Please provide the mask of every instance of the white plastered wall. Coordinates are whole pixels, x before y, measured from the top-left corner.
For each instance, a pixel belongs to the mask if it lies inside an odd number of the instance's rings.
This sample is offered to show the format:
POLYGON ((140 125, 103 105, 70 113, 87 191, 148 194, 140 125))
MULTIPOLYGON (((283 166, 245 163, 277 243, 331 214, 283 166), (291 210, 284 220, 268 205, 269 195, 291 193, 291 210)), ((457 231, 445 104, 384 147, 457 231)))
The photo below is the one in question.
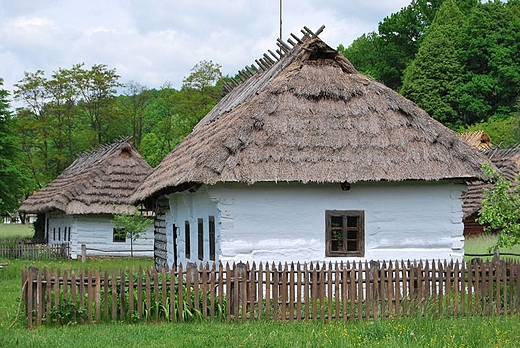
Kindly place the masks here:
MULTIPOLYGON (((217 223, 217 261, 230 262, 247 261, 304 262, 353 260, 462 259, 464 240, 463 233, 461 192, 466 188, 465 183, 439 182, 365 183, 353 184, 349 191, 342 191, 339 184, 261 183, 252 185, 236 184, 220 184, 202 188, 195 193, 183 192, 170 195, 170 210, 167 214, 168 264, 172 264, 173 223, 180 228, 177 232, 178 262, 192 261, 197 262, 197 237, 196 224, 197 218, 203 218, 206 227, 208 215, 214 215, 217 223), (349 258, 325 257, 325 210, 363 210, 365 214, 365 258, 349 258), (183 224, 185 220, 191 221, 191 260, 185 260, 183 224)), ((207 247, 207 233, 204 241, 207 247)))

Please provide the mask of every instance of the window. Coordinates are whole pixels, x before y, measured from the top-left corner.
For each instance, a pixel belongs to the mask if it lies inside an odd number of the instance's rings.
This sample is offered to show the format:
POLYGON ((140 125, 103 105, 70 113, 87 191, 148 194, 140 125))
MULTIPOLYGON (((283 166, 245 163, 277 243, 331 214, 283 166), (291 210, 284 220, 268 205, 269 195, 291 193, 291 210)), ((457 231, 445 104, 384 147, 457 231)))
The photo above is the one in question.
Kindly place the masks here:
POLYGON ((118 242, 122 243, 126 242, 126 234, 124 229, 120 228, 113 228, 113 242, 118 242))
POLYGON ((364 256, 364 211, 345 211, 331 210, 326 212, 326 256, 334 257, 339 256, 364 256))
POLYGON ((204 219, 200 218, 198 220, 198 259, 202 261, 204 257, 203 234, 203 220, 204 219))
POLYGON ((177 265, 177 261, 178 257, 177 252, 177 228, 176 224, 173 224, 172 228, 173 234, 172 232, 173 237, 172 250, 174 258, 174 265, 177 265))
POLYGON ((190 259, 191 255, 191 244, 190 225, 189 221, 186 220, 185 223, 185 255, 186 259, 190 259))
POLYGON ((45 232, 46 234, 45 238, 46 242, 48 242, 49 236, 49 227, 50 229, 49 222, 49 218, 47 218, 46 221, 46 228, 45 232))
POLYGON ((215 250, 216 246, 215 231, 215 220, 214 216, 209 216, 209 248, 210 260, 215 261, 215 250))

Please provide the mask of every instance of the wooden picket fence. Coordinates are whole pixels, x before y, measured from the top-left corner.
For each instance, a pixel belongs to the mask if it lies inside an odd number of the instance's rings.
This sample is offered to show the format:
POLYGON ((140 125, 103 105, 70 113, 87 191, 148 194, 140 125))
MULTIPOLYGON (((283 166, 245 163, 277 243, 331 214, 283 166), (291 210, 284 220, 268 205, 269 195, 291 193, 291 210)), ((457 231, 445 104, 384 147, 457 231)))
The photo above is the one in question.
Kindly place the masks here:
POLYGON ((70 258, 70 247, 69 243, 61 243, 49 245, 47 244, 32 244, 21 243, 17 244, 0 244, 0 258, 33 260, 50 259, 66 259, 70 258))
POLYGON ((107 271, 95 270, 61 270, 28 268, 22 271, 23 289, 28 327, 45 324, 90 323, 105 321, 129 322, 142 321, 183 321, 209 319, 236 321, 263 319, 287 321, 316 320, 341 320, 420 315, 446 315, 459 316, 505 314, 518 313, 520 308, 520 264, 516 261, 505 261, 476 263, 430 261, 396 262, 368 262, 281 264, 268 263, 204 265, 188 264, 186 268, 180 266, 172 271, 148 269, 107 271))

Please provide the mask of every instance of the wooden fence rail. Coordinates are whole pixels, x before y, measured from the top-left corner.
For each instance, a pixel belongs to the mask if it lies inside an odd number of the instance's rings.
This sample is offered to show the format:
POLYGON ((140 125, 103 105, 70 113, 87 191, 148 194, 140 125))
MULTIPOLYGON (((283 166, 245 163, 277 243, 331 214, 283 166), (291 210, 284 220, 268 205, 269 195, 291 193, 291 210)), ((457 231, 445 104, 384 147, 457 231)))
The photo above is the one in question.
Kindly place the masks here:
POLYGON ((44 324, 89 323, 104 321, 184 321, 207 318, 217 318, 223 320, 240 320, 269 319, 285 321, 318 320, 327 321, 416 315, 437 314, 457 316, 519 313, 520 306, 520 264, 516 261, 507 261, 476 263, 451 263, 436 261, 383 262, 286 264, 263 263, 220 265, 216 266, 188 264, 186 268, 180 266, 172 271, 148 269, 107 271, 95 270, 40 270, 35 268, 23 269, 22 274, 28 327, 44 324))
POLYGON ((0 244, 0 258, 35 260, 44 259, 66 259, 70 257, 70 247, 68 243, 60 243, 51 245, 45 244, 0 244))

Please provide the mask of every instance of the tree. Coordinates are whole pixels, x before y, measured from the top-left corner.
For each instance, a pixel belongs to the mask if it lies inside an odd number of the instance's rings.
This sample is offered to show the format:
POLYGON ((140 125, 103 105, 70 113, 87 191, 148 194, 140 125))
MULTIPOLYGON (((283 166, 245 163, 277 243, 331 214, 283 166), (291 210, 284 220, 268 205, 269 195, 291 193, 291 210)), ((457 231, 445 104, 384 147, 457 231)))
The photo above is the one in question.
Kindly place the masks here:
POLYGON ((222 76, 219 65, 209 61, 201 61, 191 69, 191 74, 185 78, 182 88, 178 91, 166 85, 160 91, 149 91, 152 96, 147 108, 146 123, 150 128, 145 128, 147 134, 143 136, 139 151, 151 166, 155 166, 179 143, 191 132, 193 128, 214 106, 223 96, 222 76))
POLYGON ((344 55, 354 66, 358 71, 377 80, 379 76, 377 69, 380 59, 376 44, 377 35, 374 31, 368 34, 364 34, 360 37, 354 40, 351 45, 347 48, 340 44, 338 47, 338 51, 344 55))
POLYGON ((142 139, 145 120, 145 110, 151 97, 147 88, 135 82, 132 81, 126 84, 126 88, 125 95, 120 97, 119 99, 125 113, 131 117, 132 131, 132 138, 135 146, 139 147, 142 139))
MULTIPOLYGON (((379 24, 377 33, 366 34, 356 40, 346 49, 340 46, 340 51, 349 59, 360 72, 365 73, 395 90, 399 90, 402 85, 404 70, 414 58, 417 53, 422 42, 423 36, 432 23, 438 10, 445 0, 412 0, 410 4, 399 11, 384 18, 379 24)), ((469 13, 479 0, 455 0, 458 6, 464 14, 469 13)))
POLYGON ((222 77, 221 69, 221 65, 210 61, 206 61, 204 60, 197 63, 191 70, 191 74, 187 77, 183 79, 183 87, 195 89, 201 91, 208 87, 215 86, 222 77))
POLYGON ((14 97, 24 105, 16 110, 15 132, 21 139, 21 150, 24 154, 27 168, 30 170, 34 188, 40 188, 55 178, 75 159, 75 155, 98 146, 103 142, 109 142, 128 134, 131 130, 128 122, 121 122, 122 114, 116 106, 115 88, 119 85, 115 72, 103 65, 95 65, 89 70, 84 69, 82 64, 77 64, 71 69, 59 68, 49 79, 41 69, 33 73, 25 72, 24 78, 15 85, 14 97))
POLYGON ((377 79, 386 85, 397 91, 401 86, 403 71, 411 60, 415 57, 422 39, 423 34, 432 22, 436 12, 443 0, 436 0, 432 1, 424 0, 413 0, 409 5, 385 18, 379 23, 376 43, 380 58, 377 68, 377 79))
POLYGON ((115 69, 110 69, 105 65, 101 64, 95 65, 88 71, 83 68, 84 64, 75 64, 71 70, 72 78, 80 97, 80 101, 78 105, 88 117, 90 121, 90 125, 95 134, 96 138, 92 145, 95 146, 114 140, 107 136, 105 136, 109 129, 110 120, 115 114, 112 112, 115 107, 115 97, 117 90, 115 89, 122 85, 118 82, 120 76, 116 74, 115 69))
POLYGON ((488 164, 482 165, 494 188, 484 190, 484 198, 482 202, 482 208, 479 212, 479 218, 476 220, 481 224, 486 224, 486 232, 494 231, 498 231, 498 240, 492 249, 497 249, 501 247, 509 247, 520 244, 520 177, 518 175, 514 184, 510 182, 501 174, 493 170, 488 164))
MULTIPOLYGON (((21 164, 21 153, 19 149, 19 140, 14 132, 13 120, 9 111, 8 97, 9 93, 5 89, 0 89, 0 214, 10 213, 16 211, 27 187, 28 183, 26 174, 21 164)), ((0 86, 3 86, 3 79, 0 78, 0 86)))
POLYGON ((462 82, 463 76, 463 67, 458 58, 458 52, 460 48, 460 30, 466 25, 465 17, 456 4, 454 0, 445 0, 438 11, 434 21, 424 35, 417 55, 404 71, 404 79, 401 93, 416 103, 433 117, 448 126, 454 127, 462 123, 456 110, 458 101, 457 91, 462 82))
POLYGON ((26 106, 17 110, 17 133, 21 135, 22 139, 22 151, 26 154, 28 161, 28 167, 31 169, 34 182, 40 187, 44 184, 53 176, 51 173, 51 164, 52 160, 50 157, 49 142, 51 138, 52 123, 46 108, 49 98, 49 94, 46 88, 48 81, 41 69, 34 73, 24 72, 24 78, 14 85, 15 87, 14 96, 15 100, 23 102, 26 106))
POLYGON ((515 109, 515 103, 520 93, 520 34, 520 2, 515 0, 504 3, 500 1, 483 2, 476 6, 468 19, 466 30, 462 31, 464 47, 460 52, 460 58, 465 67, 466 72, 463 83, 460 87, 460 97, 459 110, 467 125, 468 124, 484 121, 491 117, 505 118, 510 116, 515 109))
POLYGON ((130 239, 131 243, 131 257, 133 257, 133 245, 136 240, 141 237, 142 233, 146 232, 147 228, 154 221, 149 218, 140 214, 137 208, 133 213, 129 214, 117 214, 113 217, 116 230, 119 231, 119 235, 130 239))

